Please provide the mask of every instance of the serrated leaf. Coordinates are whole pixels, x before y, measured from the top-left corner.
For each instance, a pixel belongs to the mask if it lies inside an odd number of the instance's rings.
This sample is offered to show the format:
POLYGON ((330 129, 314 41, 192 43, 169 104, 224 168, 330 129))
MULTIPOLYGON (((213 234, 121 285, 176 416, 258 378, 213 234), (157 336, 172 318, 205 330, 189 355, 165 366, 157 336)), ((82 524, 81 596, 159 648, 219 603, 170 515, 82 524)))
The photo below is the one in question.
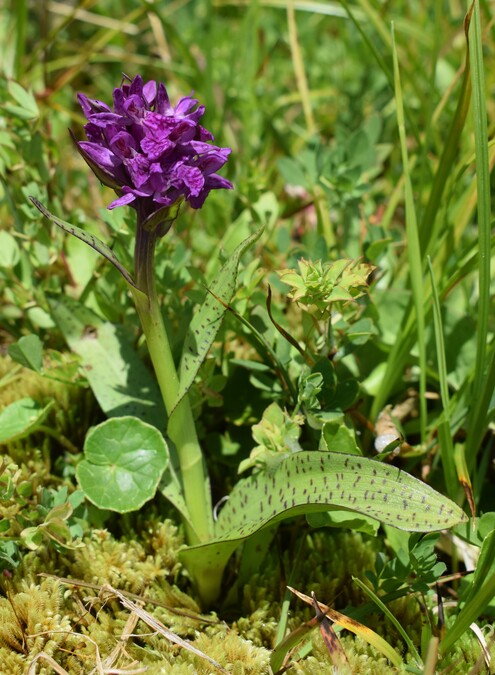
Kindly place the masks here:
POLYGON ((255 243, 262 234, 263 228, 260 229, 241 243, 223 266, 211 285, 205 300, 203 304, 193 317, 186 336, 180 366, 180 384, 178 396, 174 408, 175 409, 192 385, 220 327, 228 305, 235 293, 238 268, 241 257, 246 250, 255 243))
POLYGON ((31 334, 33 335, 22 336, 17 342, 10 345, 8 349, 9 356, 16 362, 36 372, 41 372, 43 361, 43 346, 40 339, 37 335, 31 334))
POLYGON ((53 402, 43 406, 30 398, 24 398, 14 402, 2 410, 0 414, 0 444, 7 443, 22 439, 35 431, 41 425, 52 406, 53 402))
POLYGON ((360 513, 403 530, 425 532, 445 529, 465 520, 466 516, 460 507, 424 483, 395 467, 357 456, 330 452, 300 452, 281 461, 273 472, 268 472, 239 481, 234 488, 216 523, 215 539, 205 544, 188 548, 181 554, 188 568, 201 568, 204 574, 210 568, 217 570, 225 565, 231 554, 243 540, 259 530, 288 517, 338 509, 360 513))
POLYGON ((162 435, 156 428, 133 417, 121 417, 108 420, 90 430, 86 436, 84 448, 85 458, 78 465, 76 475, 82 489, 90 501, 100 508, 124 513, 139 509, 146 502, 154 496, 162 475, 169 461, 168 447, 162 435))
POLYGON ((134 289, 139 290, 131 275, 118 259, 114 252, 107 245, 94 235, 85 231, 80 228, 60 219, 49 212, 44 205, 32 196, 29 199, 43 215, 63 230, 81 240, 103 256, 120 272, 128 284, 134 289))
POLYGON ((132 415, 152 424, 160 429, 165 429, 167 421, 165 408, 156 381, 134 350, 130 337, 123 327, 102 321, 96 314, 76 301, 64 296, 48 299, 52 315, 70 347, 81 358, 81 364, 90 385, 104 413, 110 417, 132 415))

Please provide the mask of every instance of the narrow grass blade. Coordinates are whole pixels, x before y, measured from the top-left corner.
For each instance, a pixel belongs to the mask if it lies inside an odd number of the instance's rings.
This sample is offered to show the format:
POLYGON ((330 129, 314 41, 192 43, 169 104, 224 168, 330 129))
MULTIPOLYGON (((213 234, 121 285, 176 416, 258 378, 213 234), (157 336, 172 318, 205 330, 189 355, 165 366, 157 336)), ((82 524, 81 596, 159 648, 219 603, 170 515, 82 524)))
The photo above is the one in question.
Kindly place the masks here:
POLYGON ((440 652, 445 655, 454 645, 473 622, 477 620, 480 615, 495 595, 495 530, 492 530, 485 538, 482 546, 476 571, 465 603, 454 623, 447 631, 440 644, 440 652))
MULTIPOLYGON (((423 257, 422 263, 426 261, 425 255, 431 252, 433 243, 437 238, 438 233, 436 228, 440 227, 441 223, 436 224, 438 211, 441 205, 441 198, 444 193, 446 184, 453 171, 454 160, 458 151, 461 134, 464 127, 469 106, 471 93, 471 80, 469 66, 469 52, 466 46, 466 62, 463 80, 460 89, 456 111, 449 130, 439 164, 434 176, 429 199, 419 225, 420 247, 423 257)), ((388 358, 386 371, 380 388, 373 403, 371 414, 372 418, 376 417, 386 403, 389 396, 402 376, 414 342, 415 323, 413 305, 412 301, 404 313, 404 320, 399 331, 400 337, 393 347, 388 358)), ((466 41, 468 46, 468 37, 467 30, 471 19, 468 13, 465 22, 466 41)), ((467 210, 464 206, 462 216, 464 217, 467 210)), ((425 309, 429 301, 425 297, 425 309)), ((454 223, 458 220, 453 216, 454 223)), ((409 166, 411 170, 412 159, 409 166)))
POLYGON ((419 391, 421 440, 423 444, 426 439, 426 373, 427 369, 426 358, 425 322, 423 307, 424 287, 422 271, 422 263, 417 222, 412 184, 409 169, 409 163, 405 125, 403 100, 395 38, 394 32, 392 44, 397 116, 405 182, 406 232, 411 285, 415 310, 415 316, 417 328, 417 337, 419 353, 419 391))
MULTIPOLYGON (((289 616, 290 601, 292 597, 290 585, 288 585, 281 607, 280 618, 277 628, 277 632, 275 640, 275 645, 277 646, 284 642, 284 636, 286 636, 288 624, 289 616)), ((296 579, 301 567, 302 557, 303 552, 305 549, 305 542, 303 538, 299 543, 297 553, 294 562, 291 566, 291 572, 289 578, 289 584, 293 583, 293 579, 296 579)), ((287 650, 281 649, 282 652, 285 654, 287 650)), ((275 669, 271 659, 272 668, 275 669)), ((281 662, 280 664, 277 669, 281 667, 281 662)))
POLYGON ((353 576, 353 580, 361 589, 377 606, 384 614, 394 626, 402 637, 407 645, 410 652, 416 660, 418 665, 422 665, 422 660, 414 644, 404 628, 388 608, 377 595, 360 580, 353 576))
MULTIPOLYGON (((475 368, 472 399, 476 403, 471 408, 468 424, 468 436, 466 446, 466 460, 469 468, 473 467, 479 447, 479 432, 472 427, 475 420, 479 423, 478 403, 483 394, 486 381, 486 359, 490 302, 490 248, 491 226, 491 205, 490 172, 489 168, 486 100, 487 96, 486 92, 483 61, 483 50, 479 3, 475 1, 472 21, 469 29, 472 79, 472 105, 476 159, 476 170, 478 185, 478 216, 479 266, 478 274, 479 284, 478 319, 476 364, 475 368)), ((493 390, 493 380, 489 385, 493 390)), ((484 418, 481 425, 485 426, 484 418)))
POLYGON ((447 371, 444 340, 440 302, 433 269, 429 256, 428 261, 432 289, 433 307, 433 313, 436 348, 437 363, 441 397, 443 410, 443 416, 439 426, 439 433, 442 465, 444 469, 447 491, 451 498, 455 498, 458 491, 458 481, 456 478, 456 473, 454 457, 454 447, 450 427, 450 399, 447 378, 447 371))
POLYGON ((18 0, 15 4, 16 26, 16 40, 15 63, 15 76, 17 80, 21 80, 23 73, 23 61, 25 56, 26 48, 27 21, 28 17, 28 4, 27 0, 18 0))
POLYGON ((316 127, 310 100, 310 93, 305 69, 305 65, 297 33, 297 27, 294 6, 292 0, 287 3, 287 11, 288 33, 291 52, 294 71, 297 85, 303 109, 306 126, 309 134, 312 135, 316 132, 316 127))
POLYGON ((439 229, 442 224, 437 218, 446 184, 452 173, 452 169, 455 165, 455 158, 459 150, 462 131, 465 125, 471 97, 471 81, 469 39, 468 31, 472 13, 468 12, 465 20, 466 54, 464 73, 460 89, 456 110, 443 146, 443 151, 431 185, 429 198, 419 226, 421 248, 424 254, 430 253, 439 233, 439 229))

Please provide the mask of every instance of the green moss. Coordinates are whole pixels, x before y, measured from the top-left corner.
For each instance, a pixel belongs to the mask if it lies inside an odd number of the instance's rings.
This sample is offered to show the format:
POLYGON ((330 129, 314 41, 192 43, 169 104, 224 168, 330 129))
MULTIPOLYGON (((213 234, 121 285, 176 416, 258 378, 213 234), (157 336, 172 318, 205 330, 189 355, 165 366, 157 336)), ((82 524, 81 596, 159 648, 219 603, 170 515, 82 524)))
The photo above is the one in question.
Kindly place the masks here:
MULTIPOLYGON (((56 431, 57 435, 64 435, 74 444, 82 446, 84 435, 87 429, 93 422, 94 415, 98 414, 93 394, 87 388, 41 375, 26 368, 21 368, 17 371, 18 366, 9 356, 0 356, 0 380, 10 374, 13 376, 8 380, 8 386, 0 387, 0 410, 17 400, 27 397, 32 398, 42 405, 50 403, 55 403, 45 421, 45 425, 56 431)), ((21 442, 9 447, 9 453, 17 463, 22 454, 16 455, 16 448, 26 452, 31 446, 30 439, 21 442)), ((53 442, 50 436, 37 434, 35 438, 41 438, 40 445, 45 440, 50 448, 53 442)), ((65 356, 61 353, 60 357, 64 360, 65 356)))
MULTIPOLYGON (((63 584, 53 579, 39 578, 38 572, 51 572, 100 585, 107 584, 152 599, 168 607, 145 604, 143 608, 168 628, 220 663, 232 674, 269 673, 269 659, 280 619, 283 584, 276 546, 260 569, 243 587, 237 610, 243 615, 228 624, 222 620, 228 613, 211 614, 207 617, 213 624, 200 620, 198 604, 185 592, 189 582, 177 558, 182 539, 176 526, 170 521, 161 522, 153 515, 143 519, 140 541, 137 534, 117 540, 106 530, 95 530, 83 549, 59 552, 43 545, 37 552, 26 554, 8 585, 9 598, 0 599, 0 661, 11 675, 23 674, 31 660, 41 651, 47 653, 71 675, 90 672, 96 666, 97 658, 107 659, 112 668, 147 667, 147 674, 175 673, 187 675, 212 673, 211 665, 172 643, 141 620, 131 628, 131 638, 121 641, 132 613, 115 598, 102 602, 96 590, 63 584), (191 616, 178 616, 172 608, 184 610, 191 616)), ((308 595, 314 589, 318 598, 338 609, 349 603, 360 606, 368 600, 351 581, 351 574, 364 578, 364 571, 373 564, 377 541, 355 533, 327 530, 307 534, 302 564, 293 569, 292 584, 308 595)), ((344 631, 338 633, 354 674, 385 675, 406 671, 391 666, 383 656, 362 640, 344 631)), ((453 673, 464 673, 475 664, 480 652, 475 636, 468 631, 456 645, 454 651, 438 663, 438 668, 450 667, 453 673)), ((332 663, 316 627, 311 634, 313 653, 301 662, 293 664, 291 672, 321 675, 331 672, 332 663)), ((404 598, 391 603, 390 608, 418 645, 423 618, 416 598, 404 598)), ((366 617, 364 623, 380 632, 400 653, 405 654, 404 641, 378 611, 366 617)), ((313 616, 313 610, 295 598, 291 602, 289 630, 293 630, 313 616)), ((287 550, 283 555, 285 569, 290 569, 291 555, 287 550)), ((52 673, 46 662, 39 662, 39 673, 52 673)))
POLYGON ((36 585, 22 582, 16 593, 9 593, 6 598, 0 598, 0 644, 8 662, 12 661, 15 666, 29 663, 40 651, 50 656, 57 652, 62 643, 66 643, 67 635, 71 628, 71 622, 63 602, 61 585, 55 579, 47 578, 36 585), (7 656, 6 651, 18 655, 13 659, 7 656))
MULTIPOLYGON (((55 400, 57 409, 61 408, 67 411, 80 396, 80 387, 45 377, 27 368, 22 368, 9 379, 7 387, 0 388, 0 409, 21 398, 30 397, 41 403, 47 403, 55 400)), ((19 366, 8 356, 0 356, 0 380, 19 366)))

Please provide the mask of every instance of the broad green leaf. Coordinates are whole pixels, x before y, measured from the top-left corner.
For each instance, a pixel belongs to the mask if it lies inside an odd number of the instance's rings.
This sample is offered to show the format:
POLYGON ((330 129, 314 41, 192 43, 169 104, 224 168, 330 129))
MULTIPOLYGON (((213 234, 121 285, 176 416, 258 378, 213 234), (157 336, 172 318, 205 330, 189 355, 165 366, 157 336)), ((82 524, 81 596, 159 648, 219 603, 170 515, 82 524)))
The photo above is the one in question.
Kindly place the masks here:
POLYGON ((362 454, 356 442, 353 431, 340 421, 338 419, 337 421, 324 424, 322 432, 322 439, 324 442, 327 449, 332 449, 333 452, 339 452, 347 454, 358 455, 362 454))
POLYGON ((92 389, 104 413, 109 417, 132 415, 161 429, 166 429, 166 412, 155 380, 133 348, 131 339, 123 327, 104 322, 94 313, 74 300, 64 296, 60 296, 55 299, 48 299, 52 315, 70 347, 81 359, 81 365, 92 389))
POLYGON ((39 373, 42 369, 43 361, 43 346, 40 338, 36 335, 33 334, 22 337, 15 343, 9 346, 8 351, 9 355, 13 360, 27 368, 39 373))
POLYGON ((154 496, 162 475, 169 461, 168 447, 161 433, 154 427, 134 417, 127 416, 108 420, 90 430, 86 436, 84 448, 85 458, 78 465, 76 475, 80 485, 89 500, 100 508, 124 513, 138 509, 154 496))
POLYGON ((288 517, 338 509, 360 513, 403 530, 425 532, 445 529, 465 520, 466 516, 460 507, 424 483, 395 467, 357 456, 331 452, 300 452, 282 460, 274 470, 239 481, 234 488, 216 523, 215 539, 205 544, 191 547, 183 551, 182 556, 187 567, 205 572, 209 569, 221 570, 236 547, 244 540, 258 530, 288 517))
POLYGON ((174 406, 174 410, 192 385, 201 366, 217 334, 229 303, 235 292, 238 268, 241 257, 246 250, 255 243, 262 234, 263 228, 259 230, 249 237, 238 246, 223 266, 211 285, 204 302, 191 321, 185 341, 180 366, 180 386, 177 400, 174 406))
POLYGON ((10 233, 0 229, 0 267, 5 268, 12 268, 20 261, 20 250, 16 240, 10 233))
POLYGON ((0 444, 5 443, 9 443, 23 438, 34 432, 43 422, 49 410, 51 409, 53 402, 43 406, 30 398, 24 398, 14 402, 5 408, 0 414, 0 444))
POLYGON ((103 256, 120 272, 128 284, 135 289, 139 290, 136 285, 130 274, 118 259, 114 252, 107 245, 94 235, 85 231, 80 228, 60 219, 49 212, 44 205, 31 195, 30 200, 43 215, 54 223, 63 230, 81 240, 103 256))

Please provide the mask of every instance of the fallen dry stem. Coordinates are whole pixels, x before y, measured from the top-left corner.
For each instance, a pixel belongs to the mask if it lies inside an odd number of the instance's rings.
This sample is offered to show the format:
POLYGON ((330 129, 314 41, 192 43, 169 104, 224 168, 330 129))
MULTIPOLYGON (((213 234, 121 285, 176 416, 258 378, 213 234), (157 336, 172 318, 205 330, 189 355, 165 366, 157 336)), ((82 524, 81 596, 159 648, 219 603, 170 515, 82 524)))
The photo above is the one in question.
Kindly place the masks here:
POLYGON ((101 589, 99 596, 102 601, 105 602, 113 597, 117 598, 124 607, 135 614, 154 631, 174 643, 208 662, 222 673, 229 673, 220 664, 210 657, 199 650, 190 643, 180 637, 168 629, 158 620, 137 604, 133 602, 122 593, 106 583, 101 589))

